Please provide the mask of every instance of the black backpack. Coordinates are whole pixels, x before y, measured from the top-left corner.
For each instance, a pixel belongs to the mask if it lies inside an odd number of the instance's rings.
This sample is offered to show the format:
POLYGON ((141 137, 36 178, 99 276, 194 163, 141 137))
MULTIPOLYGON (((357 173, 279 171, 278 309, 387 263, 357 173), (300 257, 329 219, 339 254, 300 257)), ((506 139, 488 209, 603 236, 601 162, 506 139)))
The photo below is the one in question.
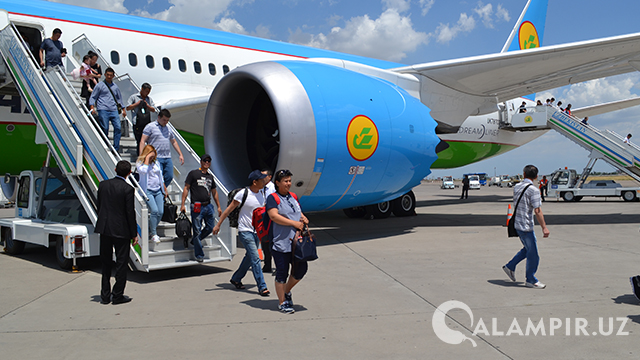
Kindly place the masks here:
POLYGON ((149 111, 146 106, 147 102, 143 100, 136 112, 136 121, 135 130, 142 132, 142 131, 146 125, 150 123, 151 119, 151 116, 149 111))
POLYGON ((239 188, 231 191, 228 195, 227 207, 232 203, 236 194, 243 189, 245 189, 245 192, 243 196, 242 201, 239 206, 234 209, 228 216, 230 226, 236 228, 238 227, 238 222, 240 209, 241 209, 245 202, 248 194, 248 188, 239 188))

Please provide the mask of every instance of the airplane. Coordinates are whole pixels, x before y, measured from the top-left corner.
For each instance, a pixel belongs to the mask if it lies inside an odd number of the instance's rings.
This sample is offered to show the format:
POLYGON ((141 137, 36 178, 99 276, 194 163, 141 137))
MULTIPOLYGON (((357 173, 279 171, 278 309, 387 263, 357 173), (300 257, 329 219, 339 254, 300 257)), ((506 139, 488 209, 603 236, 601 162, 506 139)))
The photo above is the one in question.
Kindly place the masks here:
MULTIPOLYGON (((172 122, 198 153, 207 152, 213 156, 212 169, 226 189, 245 186, 246 176, 253 168, 289 169, 293 174, 293 191, 301 195, 300 202, 306 212, 363 207, 375 217, 387 217, 392 208, 397 216, 411 215, 416 205, 411 190, 435 167, 457 167, 499 154, 522 145, 540 136, 543 132, 505 132, 498 128, 500 116, 524 96, 578 82, 636 71, 640 54, 640 33, 539 48, 548 0, 529 0, 501 53, 407 66, 403 64, 150 19, 37 0, 10 1, 0 0, 0 8, 5 10, 9 19, 37 45, 57 27, 62 29, 64 42, 83 34, 97 46, 118 74, 128 73, 137 83, 148 82, 154 86, 151 95, 156 104, 173 111, 172 122), (483 135, 474 130, 481 125, 483 135)), ((28 168, 39 169, 46 154, 46 147, 33 144, 35 127, 20 102, 20 97, 5 95, 0 102, 0 139, 0 151, 6 155, 0 162, 0 171, 15 174, 28 168)))

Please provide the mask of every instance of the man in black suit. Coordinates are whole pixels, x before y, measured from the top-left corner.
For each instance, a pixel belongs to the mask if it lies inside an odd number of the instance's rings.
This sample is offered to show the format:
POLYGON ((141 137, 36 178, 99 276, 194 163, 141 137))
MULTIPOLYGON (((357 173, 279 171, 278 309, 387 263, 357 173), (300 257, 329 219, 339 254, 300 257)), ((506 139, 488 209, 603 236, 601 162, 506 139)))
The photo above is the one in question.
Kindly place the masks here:
POLYGON ((134 189, 124 180, 131 172, 131 164, 126 161, 119 161, 116 166, 117 177, 103 181, 99 185, 97 201, 98 217, 94 232, 100 233, 100 257, 102 264, 101 304, 120 304, 130 302, 131 298, 124 296, 127 274, 127 262, 129 255, 129 240, 134 239, 134 246, 138 242, 136 221, 134 205, 134 189), (116 254, 116 265, 115 282, 112 292, 110 281, 112 266, 112 256, 114 246, 116 254))

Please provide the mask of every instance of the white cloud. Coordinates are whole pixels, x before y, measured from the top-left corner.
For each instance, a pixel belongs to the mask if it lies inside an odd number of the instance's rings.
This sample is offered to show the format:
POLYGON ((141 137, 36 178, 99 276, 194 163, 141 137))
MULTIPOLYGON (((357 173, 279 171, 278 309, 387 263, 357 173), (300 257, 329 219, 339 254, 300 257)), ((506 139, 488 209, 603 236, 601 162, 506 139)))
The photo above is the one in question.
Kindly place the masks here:
POLYGON ((496 12, 496 16, 498 19, 499 20, 507 22, 509 22, 511 18, 510 17, 508 10, 504 9, 500 3, 497 7, 496 12))
POLYGON ((405 57, 408 52, 414 51, 419 45, 427 43, 429 35, 425 33, 414 30, 411 20, 408 16, 401 16, 397 9, 389 8, 382 13, 378 19, 372 19, 367 15, 352 18, 345 23, 344 27, 333 27, 329 33, 325 34, 321 33, 316 35, 305 33, 299 28, 289 36, 289 41, 305 45, 393 61, 399 61, 405 57))
POLYGON ((485 26, 489 28, 493 28, 493 22, 492 18, 493 12, 493 8, 492 4, 488 4, 484 5, 483 4, 482 2, 478 2, 478 6, 474 9, 474 11, 480 18, 485 26))
POLYGON ((92 0, 89 2, 85 0, 48 0, 48 1, 84 7, 88 7, 96 9, 126 14, 128 11, 123 4, 125 0, 92 0))
POLYGON ((382 0, 382 1, 385 5, 384 9, 386 10, 389 9, 393 9, 400 13, 404 12, 410 9, 410 1, 406 0, 382 0))
POLYGON ((422 10, 421 9, 422 16, 425 16, 429 11, 431 9, 435 2, 435 0, 419 0, 419 5, 422 10))
POLYGON ((459 33, 464 32, 469 32, 475 28, 475 20, 472 16, 468 16, 466 13, 462 13, 456 25, 452 26, 448 24, 440 24, 436 30, 436 38, 438 42, 443 43, 447 43, 456 37, 459 33))

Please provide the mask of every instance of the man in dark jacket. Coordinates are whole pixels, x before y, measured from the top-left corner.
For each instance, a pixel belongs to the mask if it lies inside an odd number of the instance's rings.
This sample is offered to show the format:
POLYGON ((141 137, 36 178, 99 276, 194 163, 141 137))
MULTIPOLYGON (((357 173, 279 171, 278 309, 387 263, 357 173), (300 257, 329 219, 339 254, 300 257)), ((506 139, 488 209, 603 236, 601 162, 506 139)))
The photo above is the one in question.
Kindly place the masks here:
POLYGON ((99 185, 97 201, 98 217, 94 232, 100 233, 100 257, 102 264, 101 304, 120 304, 130 302, 131 298, 124 296, 127 274, 127 262, 130 250, 129 243, 132 238, 134 246, 138 242, 136 218, 134 204, 134 189, 124 180, 131 172, 131 164, 126 161, 119 161, 116 166, 117 177, 103 181, 99 185), (114 246, 116 255, 115 283, 112 291, 110 281, 112 266, 112 259, 114 246))

